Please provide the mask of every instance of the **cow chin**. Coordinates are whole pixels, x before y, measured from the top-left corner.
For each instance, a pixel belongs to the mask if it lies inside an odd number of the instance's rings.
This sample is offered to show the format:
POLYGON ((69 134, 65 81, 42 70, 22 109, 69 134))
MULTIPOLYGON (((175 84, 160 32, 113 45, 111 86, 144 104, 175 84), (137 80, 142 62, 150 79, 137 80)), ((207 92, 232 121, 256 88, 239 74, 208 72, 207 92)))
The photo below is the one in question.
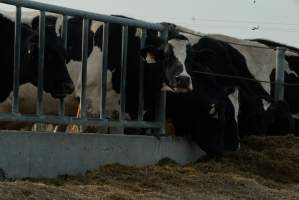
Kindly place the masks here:
POLYGON ((161 91, 167 91, 175 93, 184 93, 191 92, 193 89, 193 87, 191 83, 188 88, 178 87, 172 87, 164 83, 163 84, 163 85, 161 89, 161 91))
POLYGON ((175 90, 166 84, 164 82, 161 89, 161 91, 164 91, 175 92, 175 90))
POLYGON ((65 98, 67 94, 63 93, 51 93, 51 96, 54 98, 61 99, 65 98))
POLYGON ((49 90, 46 88, 44 88, 45 91, 49 93, 50 93, 53 98, 61 99, 65 98, 68 94, 72 94, 68 91, 58 90, 49 90))

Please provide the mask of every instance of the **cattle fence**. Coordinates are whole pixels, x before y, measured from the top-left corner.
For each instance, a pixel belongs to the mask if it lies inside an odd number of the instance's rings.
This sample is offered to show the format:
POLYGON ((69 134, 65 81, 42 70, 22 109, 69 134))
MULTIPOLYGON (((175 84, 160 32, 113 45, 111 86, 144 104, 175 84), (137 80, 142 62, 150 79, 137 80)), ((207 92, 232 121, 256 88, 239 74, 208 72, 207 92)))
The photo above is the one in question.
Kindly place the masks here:
MULTIPOLYGON (((156 133, 164 134, 166 94, 164 91, 160 93, 157 101, 158 103, 156 110, 157 114, 154 122, 143 121, 144 105, 144 92, 141 86, 139 90, 139 98, 138 119, 134 121, 129 121, 125 120, 125 104, 126 98, 125 91, 127 50, 128 38, 128 27, 142 28, 141 45, 141 49, 145 44, 146 34, 147 30, 154 30, 159 31, 161 38, 167 38, 168 31, 162 24, 156 23, 150 23, 143 21, 99 14, 58 6, 32 1, 6 0, 1 0, 1 3, 16 6, 15 25, 14 64, 13 100, 11 113, 0 113, 0 121, 16 121, 42 123, 66 124, 77 124, 83 126, 90 126, 143 128, 152 128, 158 131, 156 133), (67 34, 68 30, 67 26, 68 16, 79 17, 83 19, 82 36, 82 63, 81 84, 82 86, 80 98, 80 102, 81 112, 79 117, 64 116, 64 99, 60 100, 59 116, 46 115, 43 111, 43 87, 45 35, 45 12, 57 13, 63 15, 62 36, 65 48, 67 44, 67 34), (30 9, 39 10, 39 55, 38 62, 39 66, 38 75, 38 89, 36 114, 32 115, 19 113, 19 106, 20 53, 21 35, 21 19, 23 7, 30 9), (97 118, 89 118, 86 114, 86 92, 87 70, 88 42, 88 27, 90 20, 104 22, 103 28, 102 68, 101 81, 101 97, 102 103, 100 116, 97 118), (108 49, 109 25, 110 23, 122 24, 122 30, 121 73, 120 109, 119 120, 113 121, 106 118, 106 101, 108 58, 108 49)), ((141 62, 140 67, 140 74, 143 74, 143 66, 141 62)), ((144 78, 141 76, 139 85, 143 85, 144 78)))
MULTIPOLYGON (((166 40, 169 29, 159 23, 150 23, 139 20, 135 20, 99 14, 58 6, 51 5, 32 1, 6 0, 2 0, 1 3, 12 5, 16 7, 15 24, 14 66, 13 102, 11 113, 0 113, 0 121, 16 121, 42 123, 67 124, 77 124, 83 126, 90 126, 144 128, 153 128, 163 135, 165 132, 164 123, 165 125, 166 92, 161 92, 158 98, 158 105, 156 109, 156 118, 154 122, 143 121, 144 105, 144 95, 143 86, 144 82, 142 61, 140 64, 140 70, 139 93, 138 100, 139 104, 138 109, 138 119, 134 121, 125 120, 125 107, 126 97, 125 93, 127 51, 128 41, 128 26, 137 27, 142 29, 141 42, 141 49, 145 44, 147 29, 159 31, 162 38, 166 40), (45 12, 50 12, 63 15, 62 36, 65 48, 67 44, 67 35, 68 29, 67 24, 68 16, 73 16, 83 18, 82 37, 82 68, 81 81, 82 87, 80 101, 81 112, 79 117, 64 116, 64 99, 60 100, 59 116, 47 115, 43 113, 43 73, 44 59, 45 37, 45 12), (38 10, 40 11, 39 22, 39 59, 37 107, 37 111, 35 115, 23 114, 19 113, 19 94, 20 62, 21 23, 21 22, 22 7, 38 10), (86 92, 87 70, 88 45, 88 27, 90 20, 100 21, 104 22, 103 39, 102 65, 101 84, 101 112, 99 118, 89 118, 86 114, 86 92), (113 121, 106 118, 106 99, 108 59, 108 50, 109 24, 116 23, 122 25, 121 78, 120 107, 120 113, 119 120, 113 121)), ((275 81, 258 80, 246 77, 197 71, 193 72, 211 76, 220 77, 265 83, 270 84, 275 84, 275 100, 283 100, 284 86, 299 86, 299 84, 284 82, 284 57, 286 48, 282 47, 273 48, 264 46, 257 46, 225 41, 227 43, 255 48, 260 48, 272 50, 276 50, 276 74, 275 81)), ((202 37, 207 35, 197 33, 178 26, 179 27, 175 27, 178 31, 202 37)))

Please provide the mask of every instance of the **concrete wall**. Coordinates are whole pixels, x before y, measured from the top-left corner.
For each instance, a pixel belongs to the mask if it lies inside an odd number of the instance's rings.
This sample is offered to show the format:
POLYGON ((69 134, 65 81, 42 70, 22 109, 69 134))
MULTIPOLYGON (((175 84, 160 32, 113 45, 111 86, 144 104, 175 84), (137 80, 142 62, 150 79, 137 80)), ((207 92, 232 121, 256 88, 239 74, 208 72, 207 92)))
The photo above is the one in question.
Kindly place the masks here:
POLYGON ((179 163, 184 164, 198 159, 203 153, 195 144, 191 144, 180 138, 174 139, 168 137, 164 137, 159 140, 150 136, 135 136, 113 135, 91 134, 68 134, 58 133, 54 134, 46 133, 23 133, 4 131, 0 131, 0 177, 2 172, 9 178, 40 177, 46 177, 50 178, 65 174, 75 175, 86 171, 94 169, 102 165, 114 163, 120 163, 126 165, 142 166, 156 163, 163 158, 167 157, 179 163))

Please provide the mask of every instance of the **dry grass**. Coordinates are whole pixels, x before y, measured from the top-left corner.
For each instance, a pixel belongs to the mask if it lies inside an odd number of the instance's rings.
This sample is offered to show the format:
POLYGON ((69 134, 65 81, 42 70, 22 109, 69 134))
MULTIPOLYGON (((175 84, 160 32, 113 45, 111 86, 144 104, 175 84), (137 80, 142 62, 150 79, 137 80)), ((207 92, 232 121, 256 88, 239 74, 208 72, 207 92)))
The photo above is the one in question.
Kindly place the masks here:
POLYGON ((58 199, 100 199, 119 200, 152 199, 234 199, 299 199, 299 139, 292 136, 284 137, 272 137, 264 138, 252 137, 244 139, 242 143, 241 151, 236 153, 227 153, 221 162, 210 161, 203 163, 198 163, 181 166, 168 160, 161 161, 158 165, 143 167, 130 167, 117 164, 104 166, 98 169, 79 176, 62 176, 56 179, 40 179, 16 181, 5 181, 0 184, 0 199, 58 199))

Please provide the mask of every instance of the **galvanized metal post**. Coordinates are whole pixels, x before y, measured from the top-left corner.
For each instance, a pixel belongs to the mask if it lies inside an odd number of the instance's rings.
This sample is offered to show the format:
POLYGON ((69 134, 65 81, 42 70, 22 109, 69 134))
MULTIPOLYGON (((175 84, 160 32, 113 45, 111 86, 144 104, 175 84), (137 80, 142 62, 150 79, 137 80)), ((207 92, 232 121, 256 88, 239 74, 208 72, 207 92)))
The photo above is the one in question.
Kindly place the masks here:
MULTIPOLYGON (((43 95, 44 75, 44 61, 45 41, 45 11, 40 11, 39 22, 39 44, 38 68, 38 93, 37 100, 38 98, 37 105, 37 115, 39 116, 43 114, 43 95)), ((37 123, 33 129, 33 130, 38 131, 45 131, 46 127, 46 125, 42 123, 37 123)))
MULTIPOLYGON (((64 15, 63 14, 63 19, 62 34, 62 38, 65 50, 67 50, 67 43, 68 27, 68 16, 64 15)), ((60 99, 59 114, 60 116, 64 116, 65 107, 64 98, 62 98, 60 99)))
POLYGON ((82 68, 81 87, 81 95, 80 99, 81 109, 81 117, 86 117, 86 90, 87 72, 87 64, 88 46, 88 35, 89 29, 88 31, 89 25, 89 20, 87 19, 83 19, 83 23, 82 46, 82 68))
POLYGON ((276 68, 275 85, 275 99, 276 101, 285 99, 284 98, 284 81, 285 57, 285 52, 286 48, 282 47, 277 47, 276 50, 276 68))
POLYGON ((100 118, 103 119, 106 117, 106 100, 107 82, 107 78, 108 60, 108 49, 109 43, 108 45, 109 37, 109 23, 105 23, 103 26, 103 38, 101 38, 102 40, 102 70, 101 74, 102 78, 101 93, 101 109, 100 118))
MULTIPOLYGON (((158 130, 158 134, 166 134, 165 128, 166 118, 166 91, 160 91, 160 94, 158 99, 159 101, 157 102, 159 102, 157 106, 156 113, 156 121, 159 121, 161 123, 161 127, 158 130)), ((165 30, 159 33, 161 34, 160 37, 166 42, 167 42, 168 34, 168 30, 165 30)))
POLYGON ((120 99, 121 110, 120 113, 119 120, 125 120, 125 111, 126 99, 125 95, 126 91, 126 82, 127 56, 128 35, 128 26, 123 26, 122 31, 122 42, 121 61, 121 76, 120 99))
POLYGON ((18 113, 19 111, 19 89, 20 69, 20 58, 21 38, 21 7, 17 6, 16 9, 15 29, 15 33, 14 38, 15 36, 14 49, 14 70, 13 93, 13 97, 12 112, 14 113, 18 113))
POLYGON ((43 113, 43 94, 44 76, 44 60, 45 42, 45 11, 40 11, 39 22, 39 48, 38 67, 38 94, 37 113, 38 115, 42 115, 43 113))
POLYGON ((67 15, 63 15, 63 21, 62 34, 62 38, 64 45, 63 45, 65 49, 67 49, 67 45, 68 29, 68 17, 67 15))
MULTIPOLYGON (((87 66, 88 48, 88 43, 89 25, 89 19, 84 18, 83 21, 83 25, 82 44, 82 67, 81 86, 80 107, 81 108, 80 117, 82 118, 86 118, 86 91, 87 73, 87 66)), ((80 127, 81 131, 81 133, 84 129, 84 127, 83 126, 80 127)))
MULTIPOLYGON (((143 122, 143 91, 140 93, 138 98, 140 103, 138 110, 138 121, 125 121, 125 102, 126 74, 128 38, 128 26, 159 31, 164 31, 165 27, 159 23, 149 23, 140 20, 136 20, 113 16, 103 15, 95 13, 42 3, 34 1, 6 0, 0 0, 3 3, 16 6, 15 41, 14 64, 13 101, 12 110, 15 114, 19 112, 19 98, 18 93, 19 83, 19 79, 21 71, 20 57, 21 31, 21 7, 30 8, 36 10, 40 10, 39 29, 39 40, 38 75, 38 91, 37 98, 36 115, 18 115, 7 113, 0 113, 0 120, 31 122, 38 123, 45 123, 68 124, 77 123, 83 126, 95 126, 99 125, 103 126, 118 127, 152 128, 160 132, 164 132, 160 125, 164 126, 165 116, 165 97, 165 93, 159 97, 159 111, 157 115, 157 121, 151 122, 143 122), (60 110, 60 116, 45 116, 43 110, 43 93, 44 71, 44 65, 45 39, 46 35, 45 30, 45 11, 64 15, 62 37, 64 41, 64 46, 67 47, 67 16, 75 16, 84 18, 83 26, 82 69, 82 81, 81 100, 80 104, 81 108, 81 118, 64 116, 64 103, 61 99, 60 110), (108 57, 106 43, 108 47, 108 23, 117 23, 123 26, 122 58, 121 65, 122 69, 121 92, 121 106, 120 121, 112 121, 86 118, 86 107, 85 103, 86 95, 87 64, 89 20, 93 20, 105 22, 104 35, 103 62, 103 69, 102 78, 103 84, 102 97, 102 108, 101 119, 105 118, 106 90, 106 75, 108 57)), ((140 79, 140 91, 143 89, 142 76, 140 79)), ((139 74, 142 74, 142 66, 139 74)))
MULTIPOLYGON (((144 62, 141 58, 140 60, 139 75, 139 93, 138 100, 139 104, 138 111, 138 120, 141 121, 143 120, 144 108, 144 62)), ((145 47, 146 41, 146 37, 147 33, 146 29, 142 29, 141 35, 140 46, 141 49, 145 47)))

